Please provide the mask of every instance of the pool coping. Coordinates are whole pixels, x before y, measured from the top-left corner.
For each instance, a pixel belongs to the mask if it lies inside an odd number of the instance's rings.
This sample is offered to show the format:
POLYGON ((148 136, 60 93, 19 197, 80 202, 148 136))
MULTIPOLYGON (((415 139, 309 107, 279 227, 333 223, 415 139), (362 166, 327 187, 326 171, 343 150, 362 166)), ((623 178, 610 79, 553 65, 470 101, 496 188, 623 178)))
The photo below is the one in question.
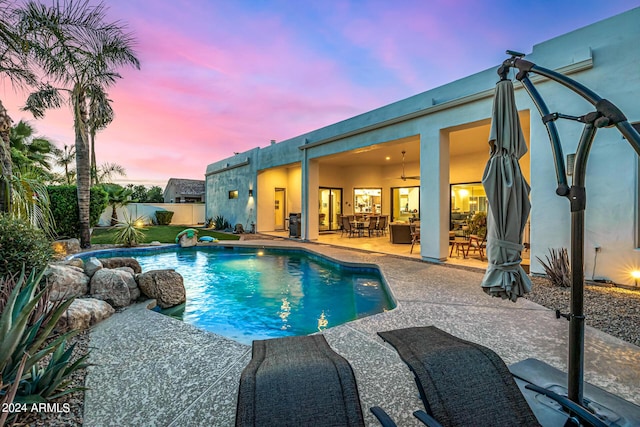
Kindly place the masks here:
MULTIPOLYGON (((490 298, 479 288, 483 272, 389 256, 378 253, 357 251, 320 244, 288 241, 235 241, 224 245, 304 249, 344 264, 377 265, 397 304, 395 309, 322 331, 332 348, 350 361, 355 373, 367 425, 379 425, 366 408, 377 405, 383 406, 400 425, 419 425, 412 420, 411 412, 422 407, 411 374, 393 349, 379 339, 375 332, 405 327, 434 325, 461 338, 480 343, 494 350, 509 364, 534 357, 566 372, 566 358, 568 323, 555 319, 554 312, 523 298, 514 303, 490 298)), ((204 331, 146 309, 146 304, 139 304, 114 315, 91 330, 91 366, 86 377, 89 389, 85 394, 85 425, 233 425, 239 375, 250 359, 250 347, 204 331)), ((640 383, 640 348, 587 326, 585 330, 585 380, 640 405, 635 386, 640 383)))

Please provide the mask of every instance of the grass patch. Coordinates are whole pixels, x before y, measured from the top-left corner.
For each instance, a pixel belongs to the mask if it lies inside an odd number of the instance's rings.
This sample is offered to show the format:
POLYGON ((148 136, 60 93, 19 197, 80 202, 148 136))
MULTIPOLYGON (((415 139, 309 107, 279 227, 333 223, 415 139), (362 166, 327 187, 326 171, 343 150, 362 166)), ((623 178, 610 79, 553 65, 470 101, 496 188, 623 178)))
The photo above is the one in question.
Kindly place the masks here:
MULTIPOLYGON (((152 226, 144 227, 140 229, 144 234, 144 238, 139 243, 150 243, 153 241, 158 241, 161 243, 175 243, 176 234, 190 227, 182 226, 162 225, 164 226, 152 226)), ((113 244, 117 229, 110 227, 101 227, 99 228, 94 228, 91 239, 91 244, 113 244)), ((209 236, 222 240, 239 240, 239 236, 223 233, 208 229, 201 228, 197 228, 198 232, 198 237, 209 236)))

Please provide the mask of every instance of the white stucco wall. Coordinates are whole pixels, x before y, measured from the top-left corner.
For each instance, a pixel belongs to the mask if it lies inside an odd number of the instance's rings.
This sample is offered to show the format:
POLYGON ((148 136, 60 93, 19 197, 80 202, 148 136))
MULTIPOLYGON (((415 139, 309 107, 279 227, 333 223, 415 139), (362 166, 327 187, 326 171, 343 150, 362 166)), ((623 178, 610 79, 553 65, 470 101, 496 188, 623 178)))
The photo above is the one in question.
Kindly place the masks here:
MULTIPOLYGON (((389 187, 406 185, 404 181, 387 179, 400 173, 389 168, 358 165, 343 168, 322 166, 322 157, 403 138, 418 138, 420 145, 420 163, 407 164, 407 174, 421 175, 421 254, 424 259, 445 260, 448 251, 449 187, 450 183, 479 181, 482 174, 477 154, 449 157, 449 133, 490 120, 493 100, 492 91, 497 80, 496 66, 451 83, 294 138, 211 164, 207 169, 207 216, 220 212, 243 223, 250 214, 248 200, 240 198, 234 204, 226 200, 228 191, 233 185, 240 190, 257 185, 258 229, 268 230, 273 222, 273 188, 286 181, 288 212, 301 212, 308 219, 305 238, 317 236, 317 186, 343 188, 344 214, 353 212, 353 188, 364 187, 383 188, 383 213, 390 213, 389 187), (249 165, 222 170, 245 159, 249 159, 249 165), (292 169, 285 165, 300 165, 292 169)), ((617 283, 633 284, 629 270, 640 266, 640 253, 637 249, 637 155, 614 128, 599 130, 592 149, 587 172, 587 202, 585 236, 585 276, 612 280, 617 283), (595 245, 602 247, 595 261, 595 245)), ((640 35, 640 8, 534 46, 527 59, 543 67, 562 71, 620 107, 632 123, 640 120, 640 51, 637 46, 640 35)), ((554 164, 546 130, 534 105, 524 90, 516 83, 516 101, 522 117, 529 115, 524 131, 530 149, 529 156, 521 161, 525 176, 530 176, 532 209, 531 216, 531 272, 543 273, 536 257, 544 258, 550 248, 570 247, 569 225, 570 217, 568 200, 555 195, 556 182, 554 164)), ((533 79, 550 110, 573 115, 581 115, 595 110, 591 105, 557 83, 533 79)), ((557 123, 565 155, 574 151, 583 127, 579 123, 560 120, 557 123)))

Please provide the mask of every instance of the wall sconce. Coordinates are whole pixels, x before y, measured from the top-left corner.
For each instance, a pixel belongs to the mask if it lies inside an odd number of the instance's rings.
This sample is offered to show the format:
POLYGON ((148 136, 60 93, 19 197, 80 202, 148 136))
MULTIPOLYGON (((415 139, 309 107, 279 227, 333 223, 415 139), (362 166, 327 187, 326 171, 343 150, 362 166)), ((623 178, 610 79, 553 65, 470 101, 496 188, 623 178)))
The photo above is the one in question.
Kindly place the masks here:
POLYGON ((253 197, 253 189, 249 189, 248 195, 250 196, 248 197, 253 197))

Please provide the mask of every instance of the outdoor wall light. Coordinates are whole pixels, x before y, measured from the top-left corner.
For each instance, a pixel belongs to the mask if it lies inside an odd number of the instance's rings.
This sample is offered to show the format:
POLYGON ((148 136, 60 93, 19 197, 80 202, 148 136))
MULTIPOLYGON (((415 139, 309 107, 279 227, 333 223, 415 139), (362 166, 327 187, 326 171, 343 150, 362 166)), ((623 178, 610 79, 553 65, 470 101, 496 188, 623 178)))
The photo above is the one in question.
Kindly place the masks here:
POLYGON ((639 270, 635 270, 631 272, 631 276, 633 277, 635 283, 635 287, 638 287, 638 281, 640 278, 640 272, 639 270))
POLYGON ((251 189, 250 188, 248 193, 249 197, 253 197, 253 190, 251 189))

